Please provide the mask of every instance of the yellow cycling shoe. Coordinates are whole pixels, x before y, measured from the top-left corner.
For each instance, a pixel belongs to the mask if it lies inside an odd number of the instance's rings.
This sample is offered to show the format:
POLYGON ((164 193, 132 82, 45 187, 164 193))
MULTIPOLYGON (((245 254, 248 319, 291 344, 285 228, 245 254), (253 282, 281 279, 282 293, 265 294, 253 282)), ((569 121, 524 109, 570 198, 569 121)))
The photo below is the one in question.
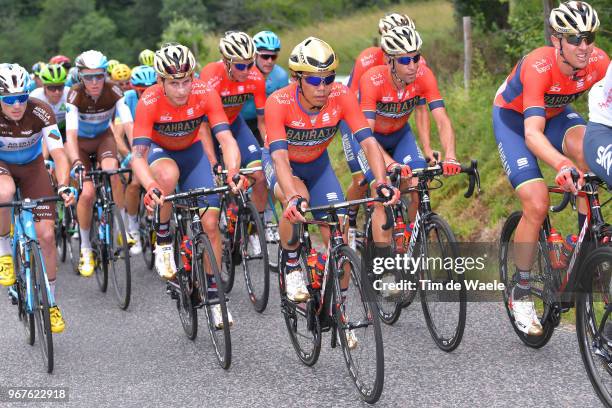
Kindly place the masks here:
POLYGON ((79 270, 80 274, 84 277, 89 277, 93 275, 95 267, 95 263, 92 249, 86 248, 82 248, 81 251, 79 265, 79 270))
POLYGON ((58 306, 54 306, 49 308, 50 318, 51 329, 52 333, 60 333, 64 331, 65 327, 65 322, 58 306))
POLYGON ((0 284, 4 286, 12 286, 15 282, 15 274, 14 269, 13 260, 11 255, 0 256, 0 284))

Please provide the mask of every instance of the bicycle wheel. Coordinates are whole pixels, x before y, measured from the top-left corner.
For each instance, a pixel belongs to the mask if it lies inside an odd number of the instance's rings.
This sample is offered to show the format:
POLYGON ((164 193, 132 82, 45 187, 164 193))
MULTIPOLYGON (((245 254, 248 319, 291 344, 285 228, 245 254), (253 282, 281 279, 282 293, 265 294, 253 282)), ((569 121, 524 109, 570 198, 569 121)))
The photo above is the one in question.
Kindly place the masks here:
POLYGON ((222 368, 227 369, 231 366, 231 338, 225 294, 218 267, 210 241, 206 235, 200 234, 196 239, 193 251, 192 264, 193 275, 197 280, 197 284, 193 284, 199 289, 198 298, 203 300, 208 329, 217 359, 222 368), (217 291, 218 295, 217 299, 211 300, 208 297, 208 281, 206 275, 211 271, 217 284, 217 291), (217 304, 220 306, 222 318, 223 327, 218 330, 215 326, 212 314, 212 307, 217 304))
POLYGON ((547 266, 543 259, 548 254, 542 253, 542 249, 547 247, 546 242, 540 242, 538 246, 538 252, 534 261, 535 266, 532 270, 531 282, 532 292, 532 297, 534 301, 536 310, 543 328, 543 334, 540 336, 529 335, 521 331, 517 326, 509 302, 512 289, 517 282, 517 278, 513 276, 515 267, 513 243, 514 239, 514 233, 522 215, 522 211, 518 211, 511 214, 507 219, 502 229, 500 243, 500 251, 499 255, 500 269, 500 281, 504 284, 506 289, 502 292, 505 307, 509 318, 514 330, 523 343, 532 348, 539 348, 548 343, 554 331, 554 325, 550 320, 542 321, 544 310, 550 306, 544 298, 545 288, 544 282, 546 282, 544 274, 551 274, 551 271, 546 271, 547 266))
POLYGON ((53 371, 54 364, 53 341, 50 321, 48 293, 47 291, 46 280, 41 252, 37 243, 32 242, 29 244, 30 258, 30 272, 32 281, 34 313, 38 334, 38 340, 42 353, 44 362, 49 374, 53 371))
POLYGON ((108 285, 108 250, 107 245, 104 239, 100 237, 100 230, 104 231, 106 227, 106 220, 103 222, 98 218, 96 206, 94 209, 90 231, 90 241, 94 257, 94 272, 99 288, 102 292, 106 292, 108 285))
MULTIPOLYGON (((321 327, 319 318, 315 311, 315 299, 311 299, 304 303, 294 303, 287 298, 285 281, 286 277, 285 269, 281 263, 279 274, 279 286, 281 301, 281 309, 290 339, 298 357, 306 366, 313 366, 318 360, 321 349, 321 327)), ((304 250, 301 250, 299 260, 302 271, 306 271, 308 267, 304 257, 304 250)), ((282 251, 279 245, 279 259, 282 259, 282 251)))
POLYGON ((155 240, 155 232, 153 228, 153 221, 151 217, 147 212, 146 208, 141 198, 139 206, 139 228, 143 259, 149 271, 153 269, 155 257, 154 258, 155 240))
POLYGON ((110 243, 107 247, 111 266, 111 275, 116 299, 120 308, 126 310, 129 306, 131 295, 131 274, 129 248, 127 242, 127 237, 122 217, 120 211, 117 207, 112 206, 112 217, 107 212, 107 218, 109 222, 109 229, 111 232, 110 243))
POLYGON ((75 214, 75 218, 71 218, 69 226, 66 232, 69 245, 67 245, 67 253, 73 272, 78 275, 80 274, 79 269, 80 253, 81 239, 79 226, 75 214))
POLYGON ((60 262, 64 263, 66 259, 67 252, 66 221, 67 212, 64 207, 63 203, 57 203, 57 217, 55 223, 55 236, 58 259, 60 262))
POLYGON ((612 247, 602 247, 593 251, 587 258, 579 276, 583 279, 583 291, 578 292, 576 300, 576 330, 581 356, 590 381, 602 403, 608 407, 612 407, 612 319, 609 314, 612 310, 612 304, 610 296, 612 273, 612 247))
POLYGON ((32 313, 27 312, 27 298, 25 276, 25 271, 21 269, 23 266, 21 261, 22 257, 18 249, 14 262, 15 263, 14 267, 17 274, 18 274, 15 286, 17 297, 18 317, 23 324, 26 340, 29 345, 33 345, 35 341, 35 319, 32 313))
POLYGON ((378 401, 382 393, 384 381, 384 355, 382 333, 375 302, 370 302, 362 283, 362 272, 360 268, 360 262, 355 252, 347 246, 340 246, 334 255, 334 271, 341 271, 341 276, 350 273, 350 281, 346 291, 341 291, 340 278, 335 273, 334 284, 334 299, 333 304, 335 305, 334 318, 348 372, 362 399, 366 402, 372 404, 378 401), (349 337, 356 342, 349 345, 349 337))
POLYGON ((247 290, 249 294, 249 298, 254 308, 258 313, 262 313, 267 306, 269 294, 269 271, 268 254, 263 223, 256 208, 252 202, 247 202, 244 213, 240 215, 241 238, 241 250, 242 266, 247 290))
POLYGON ((271 230, 271 236, 266 235, 266 243, 268 258, 269 271, 275 273, 279 273, 279 260, 278 255, 279 251, 280 243, 276 238, 278 235, 278 225, 273 223, 267 223, 265 228, 271 230))
POLYGON ((177 308, 183 329, 190 340, 194 340, 197 336, 198 330, 197 310, 194 306, 194 288, 191 279, 191 274, 185 271, 184 268, 180 268, 177 273, 177 280, 179 284, 180 290, 179 298, 177 300, 177 308))
POLYGON ((234 255, 234 231, 230 232, 228 227, 227 206, 228 200, 224 197, 221 203, 220 217, 219 221, 222 244, 222 258, 220 276, 226 293, 229 293, 233 288, 235 272, 234 255))
MULTIPOLYGON (((434 262, 431 266, 428 261, 426 269, 421 269, 419 274, 422 280, 428 281, 426 285, 419 285, 421 292, 420 299, 426 322, 430 333, 437 346, 444 351, 449 352, 457 348, 461 341, 465 326, 466 317, 467 297, 463 273, 457 273, 451 268, 446 267, 441 263, 434 262), (460 290, 455 289, 455 285, 460 285, 460 290), (453 289, 449 290, 447 285, 451 285, 453 289)), ((455 236, 447 222, 437 215, 433 215, 425 223, 423 232, 426 236, 427 247, 422 254, 427 259, 456 259, 459 255, 455 236)), ((424 243, 421 238, 420 243, 424 243)))

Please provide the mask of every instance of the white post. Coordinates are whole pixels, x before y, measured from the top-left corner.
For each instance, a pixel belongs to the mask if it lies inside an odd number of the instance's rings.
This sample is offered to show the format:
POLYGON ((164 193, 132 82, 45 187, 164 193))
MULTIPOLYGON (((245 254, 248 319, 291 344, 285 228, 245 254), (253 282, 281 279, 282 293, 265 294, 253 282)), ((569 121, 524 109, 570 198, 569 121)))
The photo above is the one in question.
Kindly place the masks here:
POLYGON ((472 44, 471 21, 471 16, 464 16, 463 19, 464 46, 464 86, 467 91, 469 88, 469 84, 471 77, 472 51, 472 44))

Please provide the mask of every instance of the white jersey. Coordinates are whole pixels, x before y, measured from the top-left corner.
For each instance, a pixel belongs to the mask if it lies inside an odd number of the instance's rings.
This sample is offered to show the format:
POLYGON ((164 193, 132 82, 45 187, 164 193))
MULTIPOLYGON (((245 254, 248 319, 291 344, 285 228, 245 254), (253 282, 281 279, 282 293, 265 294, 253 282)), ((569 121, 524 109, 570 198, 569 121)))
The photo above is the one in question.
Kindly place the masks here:
POLYGON ((595 84, 594 84, 589 93, 589 121, 601 124, 612 128, 612 62, 608 67, 606 75, 602 80, 595 84))
POLYGON ((62 96, 57 104, 51 104, 51 103, 46 96, 44 91, 44 87, 40 87, 33 90, 30 94, 30 96, 41 100, 45 102, 51 106, 56 117, 57 124, 60 129, 65 129, 65 119, 67 110, 66 103, 66 99, 70 88, 65 86, 62 95, 62 96))

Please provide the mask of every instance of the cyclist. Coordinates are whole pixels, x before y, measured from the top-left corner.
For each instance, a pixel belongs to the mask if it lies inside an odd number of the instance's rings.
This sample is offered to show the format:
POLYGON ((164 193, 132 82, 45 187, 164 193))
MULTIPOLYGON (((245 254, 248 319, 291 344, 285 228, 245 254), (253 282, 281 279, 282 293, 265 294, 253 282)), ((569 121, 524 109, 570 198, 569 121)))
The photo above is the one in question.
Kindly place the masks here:
POLYGON ((66 69, 61 65, 54 64, 44 65, 39 74, 40 78, 44 87, 37 88, 31 92, 30 96, 42 100, 51 106, 55 115, 58 127, 62 135, 62 138, 65 143, 65 127, 66 105, 66 100, 69 89, 65 84, 67 77, 66 69))
MULTIPOLYGON (((96 159, 103 170, 114 170, 118 168, 117 150, 110 123, 116 111, 125 125, 132 122, 131 114, 124 102, 122 91, 117 86, 106 80, 107 59, 100 51, 88 50, 79 55, 75 61, 81 81, 70 89, 67 99, 66 130, 67 144, 75 147, 74 151, 78 152, 77 156, 71 157, 73 172, 92 169, 90 154, 96 153, 96 159)), ((77 217, 79 224, 81 241, 79 271, 82 276, 89 277, 94 273, 94 258, 91 246, 89 233, 95 196, 93 183, 85 178, 77 207, 77 217)), ((123 213, 123 193, 119 175, 112 175, 111 183, 113 198, 123 213)))
POLYGON ((110 75, 115 67, 121 63, 117 60, 115 59, 111 59, 109 60, 108 60, 106 69, 108 74, 110 75))
MULTIPOLYGON (((156 231, 155 267, 160 276, 165 279, 173 279, 176 273, 170 225, 171 205, 163 202, 163 196, 174 192, 177 185, 181 191, 204 187, 214 187, 211 165, 205 153, 200 132, 206 115, 210 128, 223 148, 225 165, 228 170, 228 182, 233 189, 237 187, 231 179, 239 172, 240 158, 239 149, 229 130, 229 123, 218 94, 201 81, 192 79, 196 63, 194 56, 187 47, 174 43, 168 43, 155 53, 154 67, 160 79, 157 84, 150 87, 143 93, 136 107, 136 121, 132 151, 132 168, 146 190, 144 202, 149 210, 153 210, 154 202, 161 206, 160 217, 161 222, 156 231)), ((210 239, 218 264, 221 259, 221 240, 219 228, 219 196, 211 195, 201 199, 202 208, 210 206, 202 217, 202 227, 210 239)), ((215 305, 212 312, 216 327, 222 327, 221 306, 215 305)), ((212 275, 207 275, 212 289, 210 296, 216 297, 216 284, 212 275)), ((232 320, 228 311, 230 325, 232 320)))
POLYGON ((46 64, 44 62, 40 61, 39 61, 32 66, 32 71, 31 69, 32 74, 31 77, 34 81, 35 85, 29 84, 29 87, 33 89, 35 88, 42 87, 42 82, 39 76, 39 74, 42 69, 46 64))
MULTIPOLYGON (((364 176, 356 156, 351 151, 350 146, 356 144, 346 124, 341 123, 340 128, 346 158, 352 175, 351 183, 347 189, 347 199, 352 200, 365 196, 367 186, 360 186, 364 176)), ((376 66, 386 66, 386 56, 381 46, 374 46, 365 49, 357 57, 349 79, 348 85, 351 90, 357 94, 359 92, 360 80, 367 70, 376 66)), ((425 151, 425 156, 433 159, 433 151, 429 145, 430 135, 430 121, 425 99, 421 99, 415 110, 415 117, 417 133, 425 151)), ((409 16, 397 13, 389 13, 380 19, 378 29, 381 36, 392 28, 406 26, 414 29, 415 25, 409 16)), ((349 227, 349 242, 351 247, 355 248, 356 221, 359 207, 353 207, 348 209, 349 227)), ((425 60, 421 55, 418 67, 425 66, 425 60)))
MULTIPOLYGON (((66 205, 72 205, 75 198, 68 185, 69 162, 64 151, 60 134, 56 124, 53 111, 49 105, 35 98, 30 99, 27 91, 29 76, 24 68, 16 64, 0 64, 0 103, 2 114, 0 118, 0 202, 12 201, 18 187, 22 198, 40 198, 54 195, 42 155, 43 140, 56 164, 58 181, 57 194, 63 198, 66 205)), ((43 256, 51 294, 55 296, 57 261, 54 230, 55 216, 55 203, 48 203, 37 207, 33 211, 35 218, 35 228, 43 256)), ((14 285, 15 275, 11 252, 10 224, 10 209, 4 207, 0 212, 0 284, 7 286, 14 285)), ((55 334, 64 331, 65 323, 58 306, 50 307, 51 329, 55 334)))
MULTIPOLYGON (((253 134, 239 113, 245 101, 250 98, 254 98, 257 115, 258 127, 262 136, 266 136, 263 112, 266 99, 264 78, 254 66, 255 48, 252 38, 244 32, 229 31, 220 39, 219 48, 223 58, 222 61, 207 64, 200 73, 200 79, 210 87, 218 92, 221 97, 230 125, 230 129, 240 149, 241 167, 253 167, 261 165, 261 149, 253 134)), ((251 174, 255 182, 253 189, 252 200, 258 211, 262 214, 267 203, 267 190, 264 176, 262 170, 251 174)), ((256 253, 259 242, 253 235, 252 244, 256 253)), ((219 155, 218 144, 215 144, 217 159, 219 155)), ((211 162, 216 158, 210 157, 211 162)))
POLYGON ((612 64, 610 64, 604 79, 593 86, 589 94, 589 121, 586 129, 583 148, 585 159, 590 169, 594 172, 610 186, 612 186, 612 177, 610 173, 612 165, 612 64))
POLYGON ((111 77, 115 84, 121 88, 124 93, 131 89, 130 84, 131 69, 125 64, 117 64, 111 71, 111 77))
POLYGON ((76 67, 71 67, 68 71, 67 75, 66 86, 70 88, 71 86, 76 84, 80 82, 80 80, 78 74, 78 68, 76 67))
POLYGON ((153 67, 155 53, 149 49, 144 49, 146 50, 141 51, 138 58, 141 65, 146 65, 152 67, 153 67))
MULTIPOLYGON (((493 127, 503 168, 521 203, 523 215, 517 227, 514 240, 515 244, 516 276, 519 282, 512 290, 510 302, 516 323, 520 330, 530 335, 541 335, 543 331, 531 299, 529 278, 541 226, 547 214, 549 206, 548 191, 538 164, 538 159, 557 170, 556 183, 568 191, 577 192, 570 175, 573 168, 580 174, 579 187, 583 182, 582 169, 586 168, 582 150, 585 122, 569 105, 604 76, 610 59, 602 50, 594 46, 595 34, 600 24, 596 12, 588 3, 579 1, 567 1, 551 11, 549 21, 553 31, 551 37, 552 47, 537 48, 519 61, 497 92, 493 108, 493 127)), ((585 218, 586 203, 580 199, 578 219, 581 225, 585 218)))
POLYGON ((63 66, 63 68, 67 71, 72 67, 70 58, 67 57, 63 55, 56 55, 49 60, 49 64, 55 64, 63 66))
MULTIPOLYGON (((265 79, 266 91, 266 97, 275 91, 288 85, 289 79, 287 73, 283 68, 275 63, 281 48, 281 44, 280 40, 276 34, 270 31, 260 31, 252 37, 256 48, 255 61, 255 65, 265 79)), ((240 114, 244 119, 262 147, 263 145, 263 139, 259 133, 257 117, 254 100, 250 99, 245 102, 240 114)))
MULTIPOLYGON (((140 184, 136 175, 132 175, 132 181, 127 187, 125 193, 125 201, 126 205, 128 242, 133 242, 130 248, 130 254, 135 255, 142 253, 138 221, 138 209, 140 197, 140 184)), ((126 92, 124 96, 126 105, 128 106, 134 119, 135 119, 136 107, 142 93, 149 87, 153 85, 157 82, 157 75, 155 71, 152 67, 146 65, 142 65, 134 68, 131 72, 130 84, 132 89, 126 92)), ((123 126, 120 122, 119 118, 116 118, 115 126, 117 146, 120 154, 129 162, 131 157, 131 151, 132 141, 127 139, 123 126)))
MULTIPOLYGON (((309 295, 304 282, 298 261, 298 245, 291 246, 287 243, 292 231, 291 224, 305 220, 298 210, 298 206, 304 206, 307 200, 312 207, 345 200, 342 189, 332 167, 326 150, 337 130, 340 119, 346 121, 372 163, 372 170, 377 180, 373 189, 385 190, 391 200, 386 204, 395 204, 399 197, 399 191, 388 185, 385 176, 384 160, 366 119, 361 112, 355 95, 344 85, 334 82, 338 60, 333 50, 326 42, 313 37, 309 37, 294 48, 289 59, 289 68, 295 81, 272 94, 266 102, 265 115, 266 127, 269 131, 263 155, 266 176, 269 186, 285 208, 279 227, 283 252, 282 262, 287 269, 287 295, 292 301, 301 302, 307 300, 309 295)), ((347 290, 349 275, 342 279, 342 289, 347 290)), ((324 242, 328 241, 329 229, 322 228, 324 242)), ((314 213, 315 218, 325 217, 325 213, 314 213)), ((381 207, 377 206, 377 212, 383 212, 381 207)))

